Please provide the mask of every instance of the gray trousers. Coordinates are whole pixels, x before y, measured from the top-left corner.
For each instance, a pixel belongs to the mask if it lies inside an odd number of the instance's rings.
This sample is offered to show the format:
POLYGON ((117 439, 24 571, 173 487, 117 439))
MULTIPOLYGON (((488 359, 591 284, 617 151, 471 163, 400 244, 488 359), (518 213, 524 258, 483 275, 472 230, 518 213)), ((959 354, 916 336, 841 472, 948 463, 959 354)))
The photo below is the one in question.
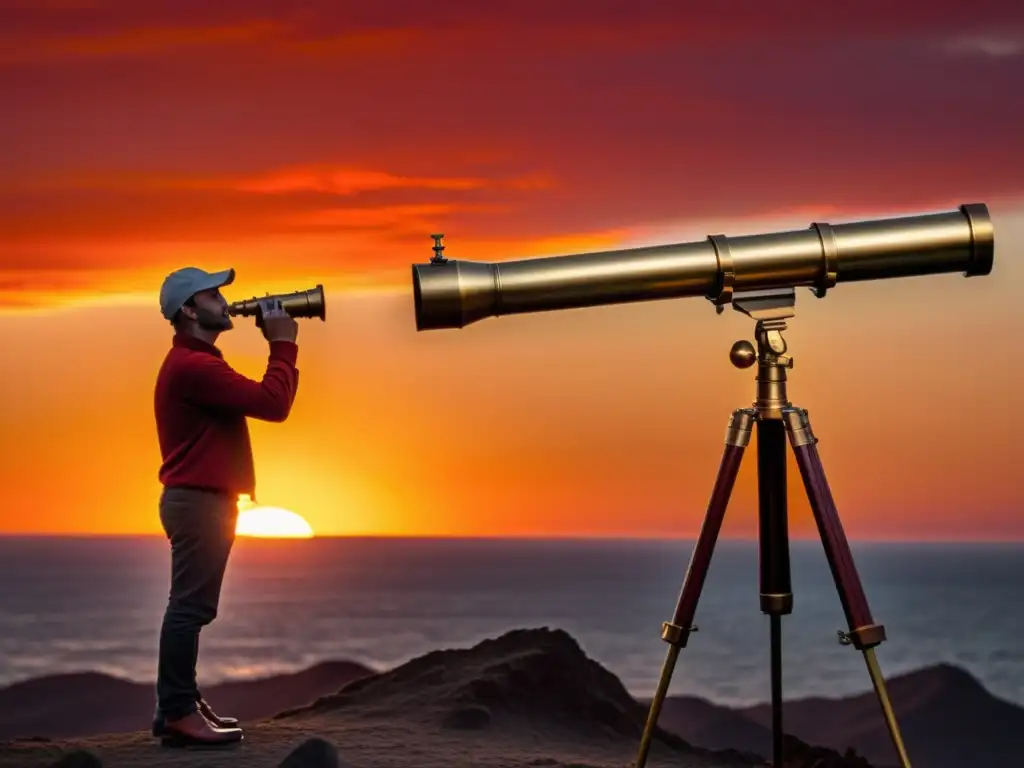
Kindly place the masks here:
POLYGON ((234 540, 238 512, 236 499, 231 495, 196 489, 165 488, 161 496, 159 510, 160 518, 171 548, 170 592, 160 632, 156 691, 158 719, 174 720, 195 711, 201 695, 195 678, 200 630, 216 618, 225 571, 234 540))

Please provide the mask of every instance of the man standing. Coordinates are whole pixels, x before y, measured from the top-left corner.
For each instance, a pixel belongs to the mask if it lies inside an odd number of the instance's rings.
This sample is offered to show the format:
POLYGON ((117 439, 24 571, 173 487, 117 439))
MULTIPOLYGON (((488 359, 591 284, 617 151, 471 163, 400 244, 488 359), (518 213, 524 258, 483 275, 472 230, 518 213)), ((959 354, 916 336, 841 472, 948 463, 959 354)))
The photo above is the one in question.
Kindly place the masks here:
POLYGON ((159 371, 155 388, 155 416, 162 461, 158 476, 163 486, 159 509, 161 521, 171 547, 171 588, 160 634, 156 692, 158 704, 152 732, 170 746, 216 746, 237 743, 243 738, 236 719, 218 716, 204 699, 196 683, 199 631, 216 617, 224 574, 235 537, 239 494, 248 494, 255 500, 255 471, 246 417, 281 423, 288 417, 297 391, 297 323, 278 305, 264 307, 261 326, 269 345, 269 360, 261 381, 253 381, 233 370, 215 344, 220 334, 234 327, 220 288, 234 282, 234 269, 211 273, 189 266, 168 275, 160 291, 161 312, 174 328, 172 344, 159 371))

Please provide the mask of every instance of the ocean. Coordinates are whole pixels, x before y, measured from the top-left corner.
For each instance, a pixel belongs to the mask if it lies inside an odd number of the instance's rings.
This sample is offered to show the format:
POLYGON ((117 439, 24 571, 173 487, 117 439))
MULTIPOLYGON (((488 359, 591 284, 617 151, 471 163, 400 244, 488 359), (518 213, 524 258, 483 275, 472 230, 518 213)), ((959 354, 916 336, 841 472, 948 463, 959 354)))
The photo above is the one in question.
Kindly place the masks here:
MULTIPOLYGON (((382 670, 437 648, 462 648, 515 627, 560 627, 574 636, 588 655, 615 673, 635 697, 652 695, 666 651, 659 625, 672 616, 693 541, 528 540, 335 538, 289 541, 239 538, 227 574, 220 615, 201 635, 200 683, 296 670, 324 659, 351 659, 382 670)), ((167 593, 169 557, 165 540, 157 537, 65 538, 0 538, 0 685, 48 673, 95 670, 146 682, 154 679, 158 630, 167 593)), ((941 661, 964 666, 995 695, 1024 706, 1024 600, 1024 545, 886 544, 853 542, 854 555, 875 619, 885 624, 889 638, 877 651, 886 676, 941 661)), ((669 693, 696 694, 726 705, 743 705, 769 699, 768 618, 759 612, 757 549, 755 542, 722 541, 718 547, 694 622, 700 627, 681 654, 669 693)), ((819 542, 792 543, 795 612, 784 619, 784 684, 786 697, 847 695, 871 689, 861 653, 836 641, 845 619, 819 542)))

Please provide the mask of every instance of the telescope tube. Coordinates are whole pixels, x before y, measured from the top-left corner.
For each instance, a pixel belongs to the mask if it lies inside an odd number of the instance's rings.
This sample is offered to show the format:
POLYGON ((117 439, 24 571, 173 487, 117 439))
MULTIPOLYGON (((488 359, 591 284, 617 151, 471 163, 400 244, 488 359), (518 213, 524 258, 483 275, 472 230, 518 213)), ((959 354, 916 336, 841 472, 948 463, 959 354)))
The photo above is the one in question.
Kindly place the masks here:
POLYGON ((228 308, 228 314, 235 316, 258 316, 260 309, 260 302, 270 300, 280 301, 282 309, 293 318, 318 318, 325 322, 326 316, 326 304, 322 285, 317 285, 315 288, 288 293, 268 295, 262 297, 255 297, 231 303, 228 308))
POLYGON ((994 229, 986 204, 971 203, 952 211, 840 224, 814 223, 804 230, 731 237, 712 235, 701 241, 492 263, 451 260, 438 256, 429 263, 411 265, 417 331, 461 328, 486 317, 685 297, 705 297, 720 307, 731 302, 735 292, 803 286, 813 289, 819 298, 838 283, 959 272, 966 277, 989 275, 994 262, 994 229))

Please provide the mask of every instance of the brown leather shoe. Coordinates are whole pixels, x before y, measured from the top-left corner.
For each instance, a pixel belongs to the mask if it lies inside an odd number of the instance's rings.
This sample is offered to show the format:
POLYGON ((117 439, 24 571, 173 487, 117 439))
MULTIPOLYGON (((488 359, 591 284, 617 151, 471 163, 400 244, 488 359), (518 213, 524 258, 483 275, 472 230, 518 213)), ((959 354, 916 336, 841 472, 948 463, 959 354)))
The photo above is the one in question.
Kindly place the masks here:
POLYGON ((164 721, 162 742, 163 746, 192 749, 211 748, 220 748, 237 745, 244 738, 240 728, 219 728, 209 721, 199 711, 195 711, 179 719, 164 721))
POLYGON ((231 728, 238 726, 238 719, 231 717, 223 717, 216 714, 204 699, 200 699, 197 703, 199 710, 203 716, 215 726, 221 728, 231 728))

